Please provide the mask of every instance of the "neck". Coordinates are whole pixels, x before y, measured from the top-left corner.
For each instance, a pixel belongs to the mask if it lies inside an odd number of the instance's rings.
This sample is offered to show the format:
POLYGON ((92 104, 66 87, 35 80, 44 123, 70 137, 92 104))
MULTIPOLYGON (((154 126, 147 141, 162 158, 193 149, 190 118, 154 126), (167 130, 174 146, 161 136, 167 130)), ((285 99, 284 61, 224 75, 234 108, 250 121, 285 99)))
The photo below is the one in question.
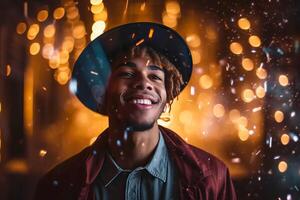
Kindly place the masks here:
POLYGON ((159 128, 156 122, 153 127, 147 130, 143 131, 131 131, 124 128, 116 128, 110 126, 108 130, 109 134, 108 135, 108 145, 109 151, 112 156, 119 166, 120 166, 124 169, 132 170, 140 166, 144 166, 151 159, 159 139, 159 128))

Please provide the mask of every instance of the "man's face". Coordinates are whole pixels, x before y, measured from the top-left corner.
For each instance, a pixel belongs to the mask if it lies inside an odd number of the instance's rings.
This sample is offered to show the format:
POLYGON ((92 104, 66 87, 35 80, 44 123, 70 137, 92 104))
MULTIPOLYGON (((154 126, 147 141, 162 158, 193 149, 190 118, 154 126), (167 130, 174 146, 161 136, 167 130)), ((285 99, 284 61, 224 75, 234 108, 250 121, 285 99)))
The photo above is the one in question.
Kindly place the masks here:
POLYGON ((162 67, 154 65, 150 60, 142 57, 136 57, 136 58, 125 60, 127 59, 122 60, 115 66, 110 78, 108 86, 106 99, 108 111, 108 115, 111 120, 122 126, 133 128, 140 131, 149 129, 153 127, 162 112, 166 102, 165 75, 162 67))

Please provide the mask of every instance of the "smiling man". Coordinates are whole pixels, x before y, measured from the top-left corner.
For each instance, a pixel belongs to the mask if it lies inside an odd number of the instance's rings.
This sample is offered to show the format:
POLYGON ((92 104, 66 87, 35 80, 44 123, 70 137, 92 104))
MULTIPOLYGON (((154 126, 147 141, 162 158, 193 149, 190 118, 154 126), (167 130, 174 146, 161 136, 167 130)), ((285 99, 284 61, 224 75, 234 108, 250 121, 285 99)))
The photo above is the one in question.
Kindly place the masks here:
POLYGON ((168 129, 158 125, 157 121, 165 108, 171 106, 173 99, 177 97, 189 81, 192 70, 192 62, 190 52, 185 42, 177 32, 160 24, 145 22, 139 22, 120 26, 106 32, 88 45, 75 64, 72 79, 70 86, 82 103, 90 109, 108 117, 109 121, 109 126, 98 138, 93 144, 48 172, 40 181, 37 188, 35 199, 146 199, 207 199, 226 200, 236 199, 235 192, 226 166, 215 157, 206 152, 188 144, 175 133, 168 129))

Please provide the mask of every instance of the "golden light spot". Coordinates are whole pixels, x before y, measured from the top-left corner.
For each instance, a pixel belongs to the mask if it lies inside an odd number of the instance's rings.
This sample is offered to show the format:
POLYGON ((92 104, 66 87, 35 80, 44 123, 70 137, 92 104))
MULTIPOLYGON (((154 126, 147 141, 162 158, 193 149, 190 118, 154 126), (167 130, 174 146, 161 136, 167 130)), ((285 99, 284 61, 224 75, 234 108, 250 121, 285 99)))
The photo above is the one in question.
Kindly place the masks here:
POLYGON ((57 82, 62 85, 64 85, 68 82, 69 78, 69 73, 65 71, 60 71, 57 76, 57 82))
POLYGON ((47 151, 42 149, 42 150, 39 151, 39 155, 40 157, 44 157, 47 153, 47 151))
POLYGON ((201 76, 199 80, 199 83, 200 87, 204 89, 208 89, 212 87, 213 83, 213 82, 212 78, 208 75, 205 74, 201 76))
POLYGON ((103 33, 106 27, 106 23, 105 22, 100 20, 100 21, 93 22, 95 23, 92 25, 92 31, 99 35, 103 33))
POLYGON ((25 160, 21 159, 13 159, 9 161, 8 161, 5 166, 5 169, 9 172, 16 173, 25 174, 27 173, 29 169, 28 170, 28 166, 25 160))
POLYGON ((65 50, 63 50, 59 52, 60 61, 60 65, 68 63, 69 57, 69 52, 65 50))
POLYGON ((214 116, 218 118, 222 118, 223 117, 225 113, 225 109, 223 105, 221 104, 216 104, 213 108, 213 112, 214 116))
POLYGON ((101 34, 94 32, 92 32, 90 36, 90 40, 92 41, 97 38, 97 37, 101 35, 101 34))
POLYGON ((251 25, 249 20, 246 18, 240 18, 238 21, 238 25, 241 29, 246 30, 248 30, 249 29, 251 25))
POLYGON ((288 166, 288 164, 284 161, 280 161, 282 162, 279 162, 278 166, 278 170, 282 173, 283 173, 287 170, 288 166))
POLYGON ((6 66, 6 75, 7 77, 10 76, 12 69, 11 71, 11 67, 8 63, 6 66))
POLYGON ((22 22, 21 22, 17 25, 16 30, 16 32, 21 35, 22 34, 26 31, 27 26, 26 23, 22 22))
POLYGON ((104 8, 104 4, 102 3, 98 5, 92 5, 91 8, 91 12, 94 14, 98 14, 102 12, 104 8))
POLYGON ((135 44, 137 46, 143 43, 144 41, 144 39, 142 39, 135 44))
POLYGON ((67 18, 71 20, 72 20, 76 19, 79 15, 79 12, 77 7, 73 6, 68 8, 67 8, 66 12, 67 10, 67 18))
POLYGON ((74 26, 72 34, 75 39, 80 39, 84 37, 86 33, 86 31, 84 25, 81 23, 79 23, 74 26))
POLYGON ((58 52, 56 51, 54 51, 51 56, 49 60, 49 66, 53 69, 55 69, 59 67, 60 63, 60 57, 58 52))
POLYGON ((101 4, 103 0, 90 0, 90 3, 93 5, 97 5, 101 4))
POLYGON ((95 13, 93 17, 94 21, 106 21, 108 16, 107 10, 105 8, 103 11, 97 14, 96 15, 95 13))
POLYGON ((199 36, 196 34, 192 34, 186 37, 186 41, 188 45, 189 46, 193 48, 196 48, 200 46, 201 45, 201 41, 199 36))
POLYGON ((280 75, 278 79, 279 82, 281 86, 285 86, 284 87, 288 85, 289 84, 289 80, 287 76, 285 75, 280 75))
POLYGON ((53 18, 57 20, 58 20, 64 17, 65 13, 65 9, 63 7, 59 7, 55 9, 53 13, 53 18))
POLYGON ((97 137, 96 135, 94 138, 93 136, 90 140, 89 144, 91 145, 96 141, 97 137))
POLYGON ((257 77, 260 79, 265 79, 267 76, 267 71, 265 69, 261 68, 257 68, 256 73, 257 77))
POLYGON ((72 52, 72 51, 74 47, 74 38, 70 36, 66 36, 64 39, 63 43, 62 44, 62 49, 63 49, 69 52, 69 53, 72 52))
POLYGON ((166 3, 166 9, 167 13, 169 13, 173 15, 178 15, 180 12, 180 6, 178 2, 176 1, 170 1, 166 3))
POLYGON ((256 96, 259 98, 263 98, 264 97, 266 92, 265 93, 265 89, 261 86, 258 86, 256 89, 256 96))
POLYGON ((48 17, 48 11, 46 10, 42 10, 38 12, 37 16, 37 20, 40 22, 41 22, 45 21, 48 17))
POLYGON ((240 111, 236 109, 232 109, 229 113, 229 119, 232 120, 230 121, 234 123, 235 122, 240 118, 240 111))
POLYGON ((242 126, 240 128, 239 126, 238 135, 238 136, 241 141, 245 141, 248 140, 249 136, 249 130, 246 128, 242 126))
POLYGON ((254 66, 254 64, 252 60, 248 58, 243 58, 242 60, 242 64, 243 68, 247 71, 249 71, 253 70, 254 66))
POLYGON ((177 19, 171 16, 166 13, 164 13, 162 19, 163 24, 171 28, 175 28, 177 25, 177 19))
POLYGON ((242 116, 241 117, 240 116, 236 122, 239 128, 240 127, 247 127, 248 123, 248 119, 246 117, 242 116))
POLYGON ((182 111, 179 115, 179 119, 181 123, 186 124, 190 123, 192 119, 193 115, 191 111, 187 110, 182 111))
POLYGON ((274 113, 275 122, 276 120, 277 123, 281 123, 284 119, 284 113, 282 111, 278 110, 274 113))
POLYGON ((142 11, 144 11, 146 6, 146 3, 145 2, 141 4, 140 9, 142 11))
POLYGON ((290 139, 289 135, 287 134, 282 134, 280 140, 281 138, 281 142, 283 145, 287 145, 289 143, 290 139))
POLYGON ((199 64, 201 60, 201 56, 200 52, 195 50, 191 50, 191 52, 193 64, 199 64))
POLYGON ((46 44, 43 46, 42 53, 43 58, 48 59, 51 57, 54 52, 54 46, 51 44, 46 44))
POLYGON ((46 26, 44 30, 44 35, 46 38, 50 38, 54 37, 56 30, 54 25, 53 24, 49 24, 51 25, 46 26))
POLYGON ((245 89, 242 93, 242 100, 247 103, 251 102, 255 97, 255 95, 253 91, 254 90, 249 89, 245 89))
POLYGON ((40 44, 36 42, 34 44, 33 42, 30 46, 30 54, 33 55, 37 55, 39 53, 40 49, 40 44))
POLYGON ((208 27, 206 30, 206 35, 205 35, 207 39, 212 40, 213 41, 217 39, 217 34, 215 30, 211 27, 208 27))
POLYGON ((29 28, 28 32, 27 33, 27 38, 30 40, 36 39, 35 38, 39 32, 40 28, 38 24, 32 24, 29 28))
POLYGON ((154 29, 152 27, 149 32, 148 37, 151 38, 153 37, 154 29))
POLYGON ((250 36, 248 41, 251 46, 255 47, 259 47, 261 45, 261 41, 259 37, 255 35, 251 36, 250 36))
POLYGON ((232 42, 230 45, 230 49, 232 53, 237 54, 237 55, 242 53, 243 52, 243 48, 240 43, 236 42, 232 42))

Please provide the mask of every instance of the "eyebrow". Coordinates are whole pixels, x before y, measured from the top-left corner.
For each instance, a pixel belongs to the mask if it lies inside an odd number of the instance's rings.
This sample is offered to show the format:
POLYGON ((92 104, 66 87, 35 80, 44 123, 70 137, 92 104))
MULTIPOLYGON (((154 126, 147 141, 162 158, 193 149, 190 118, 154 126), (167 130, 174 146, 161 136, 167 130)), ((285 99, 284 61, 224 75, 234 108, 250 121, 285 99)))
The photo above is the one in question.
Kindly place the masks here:
MULTIPOLYGON (((137 67, 135 63, 128 61, 129 62, 124 62, 117 65, 116 68, 123 67, 131 67, 135 68, 137 67)), ((164 72, 165 72, 164 69, 161 68, 161 67, 154 65, 148 65, 147 68, 151 70, 158 70, 164 72)))

